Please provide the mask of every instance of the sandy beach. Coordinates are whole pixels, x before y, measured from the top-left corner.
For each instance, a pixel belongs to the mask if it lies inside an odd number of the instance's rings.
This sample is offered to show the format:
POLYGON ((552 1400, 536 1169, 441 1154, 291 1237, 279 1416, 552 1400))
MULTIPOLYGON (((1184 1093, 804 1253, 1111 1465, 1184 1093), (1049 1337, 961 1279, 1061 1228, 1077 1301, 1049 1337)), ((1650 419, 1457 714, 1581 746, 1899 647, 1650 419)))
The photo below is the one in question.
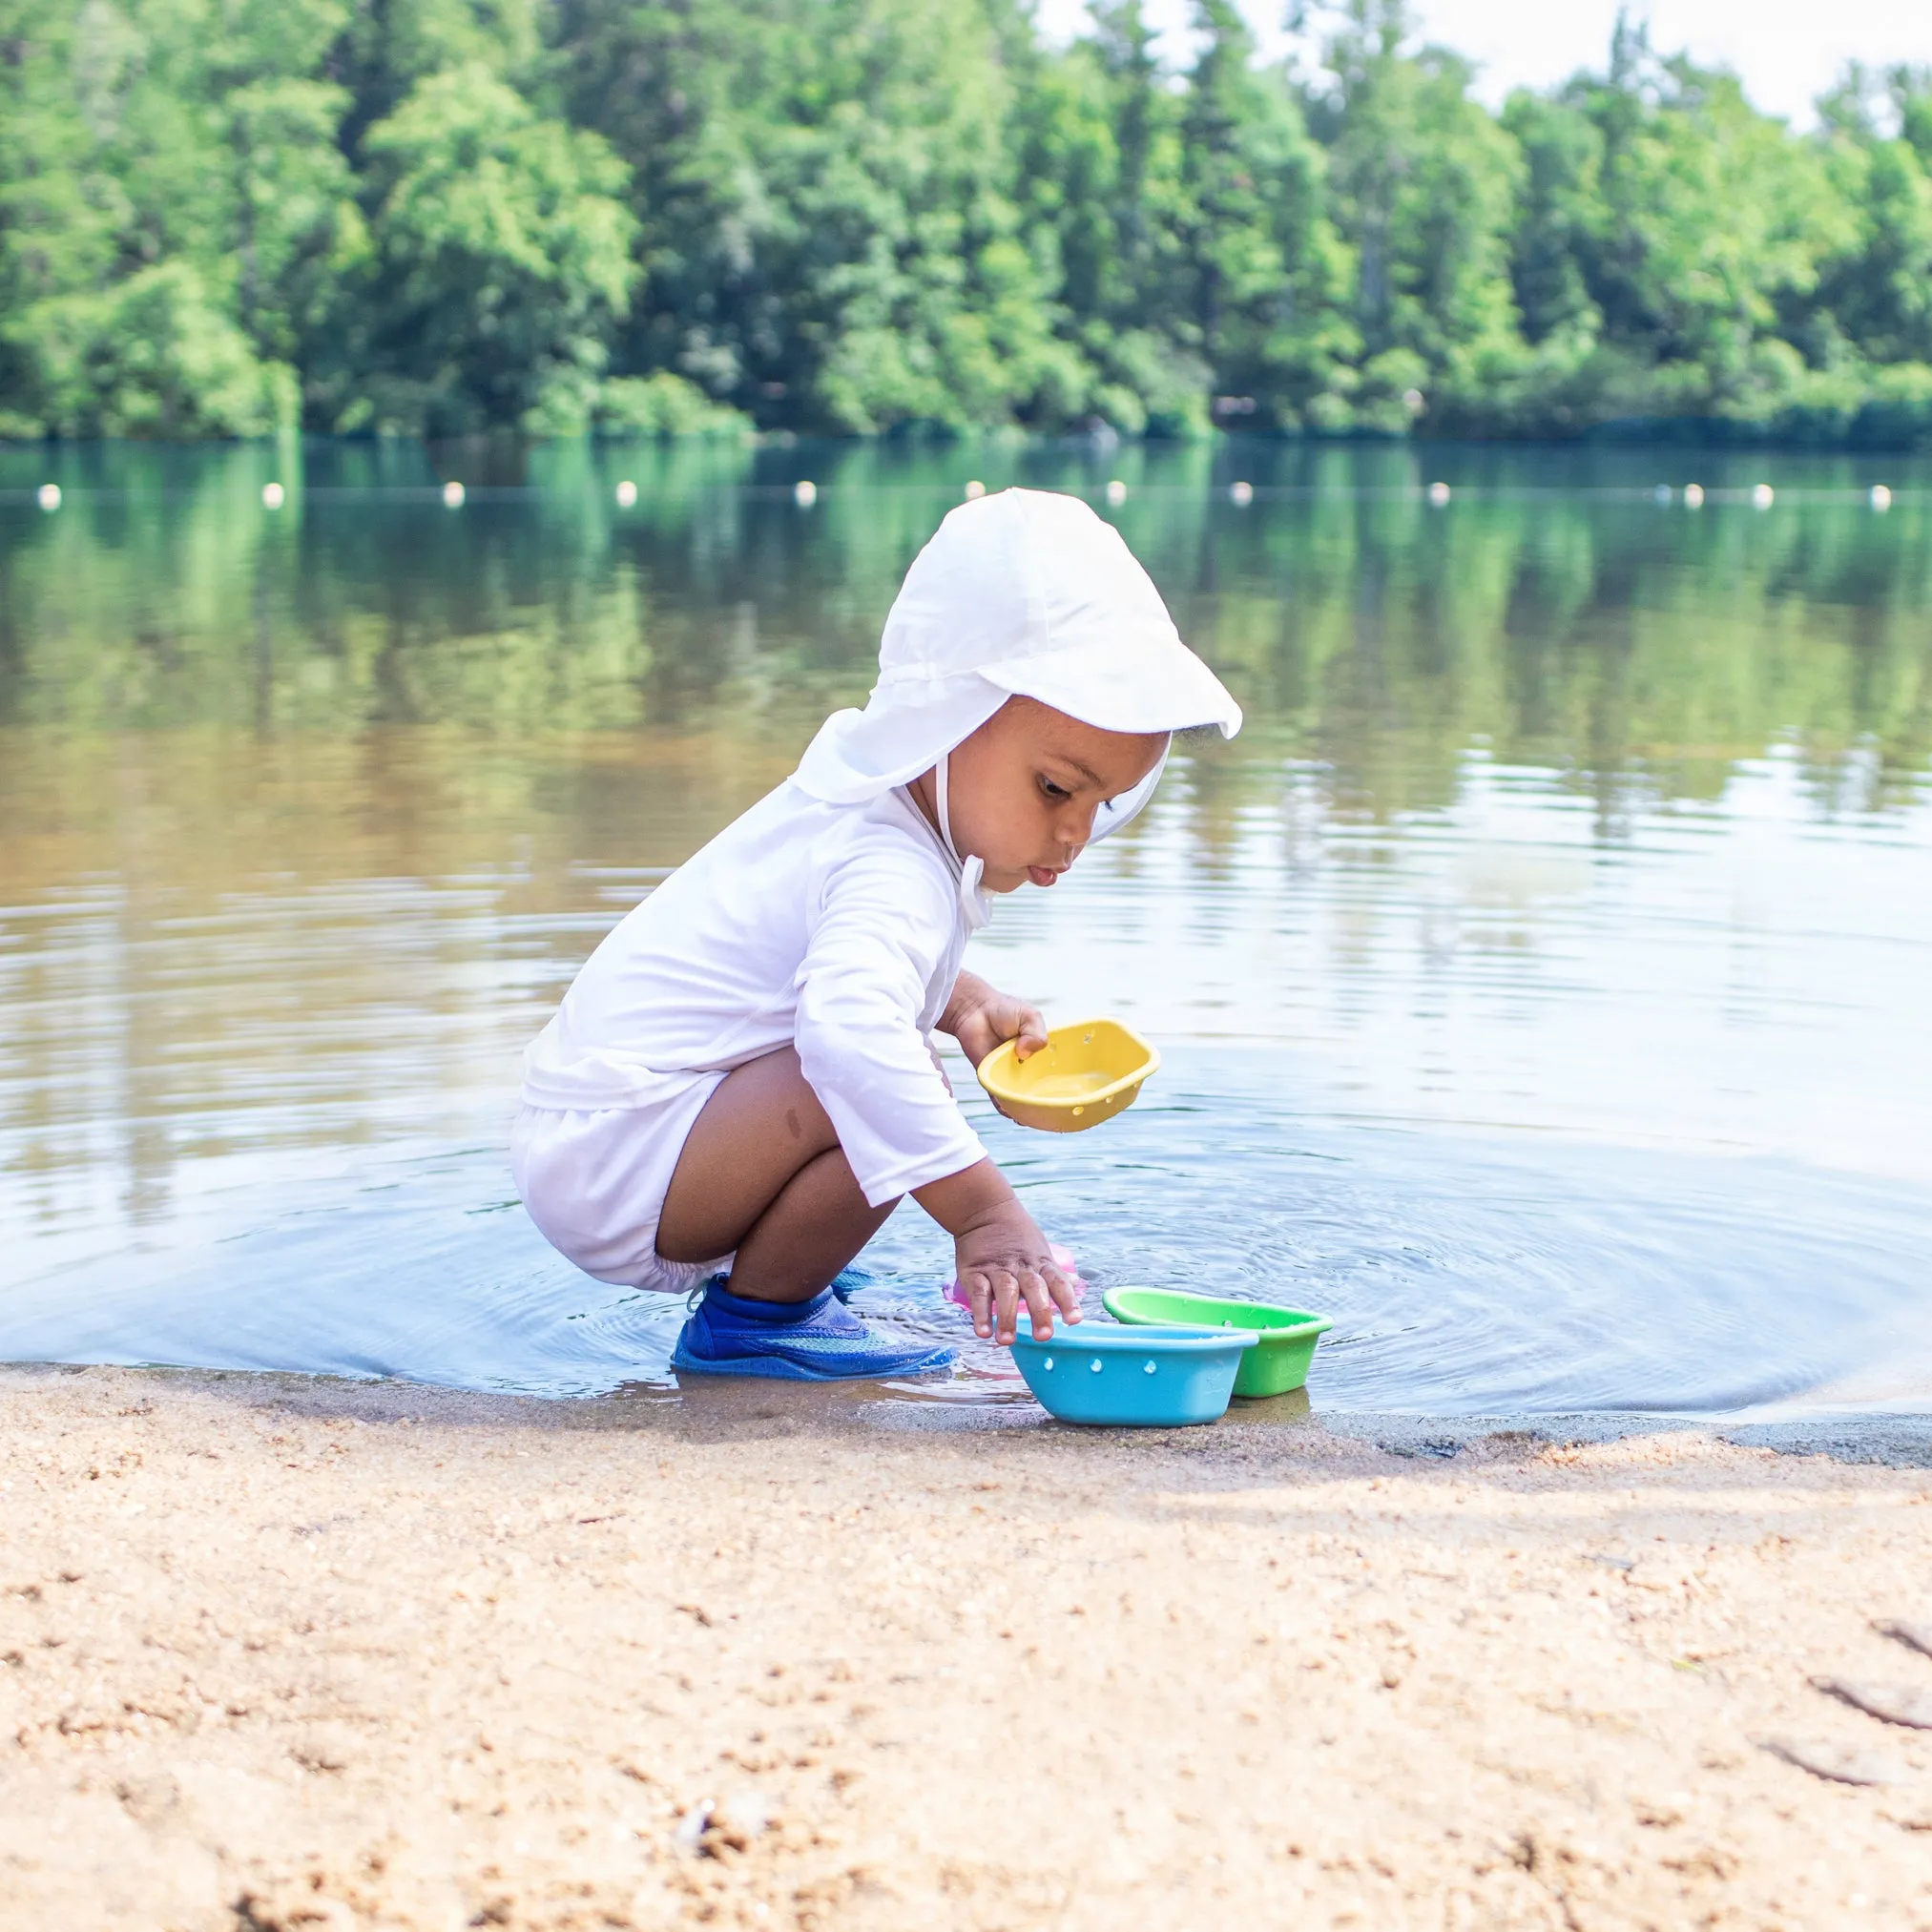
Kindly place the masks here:
POLYGON ((1932 1619, 1932 1471, 1776 1452, 1673 1430, 1591 1445, 1475 1434, 1453 1454, 1398 1455, 1266 1407, 1200 1432, 1078 1434, 1007 1414, 937 1411, 857 1392, 743 1387, 551 1405, 385 1385, 93 1370, 7 1370, 0 1392, 0 1923, 36 1928, 854 1927, 1932 1927, 1932 1734, 1879 1719, 1815 1687, 1821 1678, 1907 1714, 1932 1706, 1932 1661, 1873 1624, 1932 1619))

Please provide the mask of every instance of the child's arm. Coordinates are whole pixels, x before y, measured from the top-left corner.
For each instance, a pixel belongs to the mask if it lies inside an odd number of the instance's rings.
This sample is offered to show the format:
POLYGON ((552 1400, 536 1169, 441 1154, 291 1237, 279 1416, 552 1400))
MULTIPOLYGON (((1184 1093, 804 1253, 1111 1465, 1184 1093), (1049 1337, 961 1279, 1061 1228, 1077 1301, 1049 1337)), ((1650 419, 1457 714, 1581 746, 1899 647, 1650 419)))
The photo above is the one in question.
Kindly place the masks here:
POLYGON ((975 1068, 998 1046, 1008 1040, 1017 1040, 1016 1055, 1023 1060, 1049 1043, 1044 1017, 1037 1008, 997 989, 975 974, 961 970, 948 1004, 937 1024, 939 1029, 954 1037, 975 1068))
MULTIPOLYGON (((934 886, 930 870, 889 860, 845 866, 830 880, 800 975, 795 1044, 801 1071, 823 1107, 864 1199, 875 1208, 908 1191, 956 1240, 956 1278, 968 1296, 976 1332, 1010 1343, 1022 1301, 1044 1340, 1058 1318, 1079 1320, 1077 1299, 1051 1259, 1050 1248, 960 1112, 915 1023, 932 947, 949 936, 953 901, 934 886)), ((960 974, 941 1022, 976 1063, 1002 1040, 1029 1030, 1036 1045, 1046 1044, 1039 1012, 1000 994, 971 974, 960 974)))
MULTIPOLYGON (((995 1333, 1002 1345, 1011 1343, 1019 1305, 1024 1302, 1042 1337, 1049 1335, 1056 1314, 1072 1323, 1081 1319, 1077 1298, 1051 1257, 1050 1246, 995 1165, 987 1160, 915 1191, 915 1198, 956 1240, 957 1280, 967 1295, 976 1333, 984 1339, 995 1333)), ((1000 991, 975 974, 962 970, 938 1028, 953 1036, 975 1067, 1000 1044, 1013 1039, 1022 1059, 1047 1044, 1047 1028, 1038 1008, 1000 991)))

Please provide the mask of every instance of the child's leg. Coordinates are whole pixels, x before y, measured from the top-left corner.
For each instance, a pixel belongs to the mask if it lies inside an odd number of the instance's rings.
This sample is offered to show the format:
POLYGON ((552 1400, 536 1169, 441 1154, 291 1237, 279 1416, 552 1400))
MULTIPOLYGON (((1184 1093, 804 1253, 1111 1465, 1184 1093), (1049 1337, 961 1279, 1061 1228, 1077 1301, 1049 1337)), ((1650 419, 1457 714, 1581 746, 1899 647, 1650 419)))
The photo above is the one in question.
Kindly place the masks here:
POLYGON ((795 1049, 786 1047, 733 1070, 713 1092, 684 1143, 659 1217, 655 1250, 667 1261, 693 1261, 736 1251, 730 1284, 732 1294, 755 1300, 799 1303, 818 1294, 851 1261, 891 1213, 894 1202, 875 1208, 866 1203, 840 1146, 831 1121, 802 1073, 795 1049))

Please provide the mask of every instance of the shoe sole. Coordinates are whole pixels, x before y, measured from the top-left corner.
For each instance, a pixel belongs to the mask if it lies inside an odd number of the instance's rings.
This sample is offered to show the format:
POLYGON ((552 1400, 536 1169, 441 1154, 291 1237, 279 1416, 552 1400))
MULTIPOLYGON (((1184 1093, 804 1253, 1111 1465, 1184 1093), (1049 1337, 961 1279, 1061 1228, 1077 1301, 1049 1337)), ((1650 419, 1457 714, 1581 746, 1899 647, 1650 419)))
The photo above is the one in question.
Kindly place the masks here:
POLYGON ((681 1347, 675 1349, 669 1365, 676 1372, 717 1376, 832 1381, 883 1379, 925 1373, 955 1364, 958 1352, 947 1347, 908 1365, 843 1372, 822 1372, 780 1358, 762 1356, 711 1360, 690 1356, 681 1347))

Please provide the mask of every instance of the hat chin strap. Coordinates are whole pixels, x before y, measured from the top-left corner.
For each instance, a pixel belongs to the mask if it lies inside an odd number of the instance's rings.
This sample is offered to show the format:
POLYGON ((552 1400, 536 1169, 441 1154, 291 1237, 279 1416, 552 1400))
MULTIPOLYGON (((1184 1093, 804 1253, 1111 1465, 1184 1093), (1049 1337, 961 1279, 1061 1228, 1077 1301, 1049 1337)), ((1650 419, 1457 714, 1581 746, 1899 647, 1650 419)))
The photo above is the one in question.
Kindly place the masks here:
POLYGON ((985 912, 980 901, 980 889, 984 872, 984 862, 977 855, 964 860, 955 845, 949 821, 948 791, 949 752, 942 754, 935 767, 936 814, 940 833, 946 850, 960 869, 960 901, 967 914, 969 924, 974 929, 985 921, 985 912))

